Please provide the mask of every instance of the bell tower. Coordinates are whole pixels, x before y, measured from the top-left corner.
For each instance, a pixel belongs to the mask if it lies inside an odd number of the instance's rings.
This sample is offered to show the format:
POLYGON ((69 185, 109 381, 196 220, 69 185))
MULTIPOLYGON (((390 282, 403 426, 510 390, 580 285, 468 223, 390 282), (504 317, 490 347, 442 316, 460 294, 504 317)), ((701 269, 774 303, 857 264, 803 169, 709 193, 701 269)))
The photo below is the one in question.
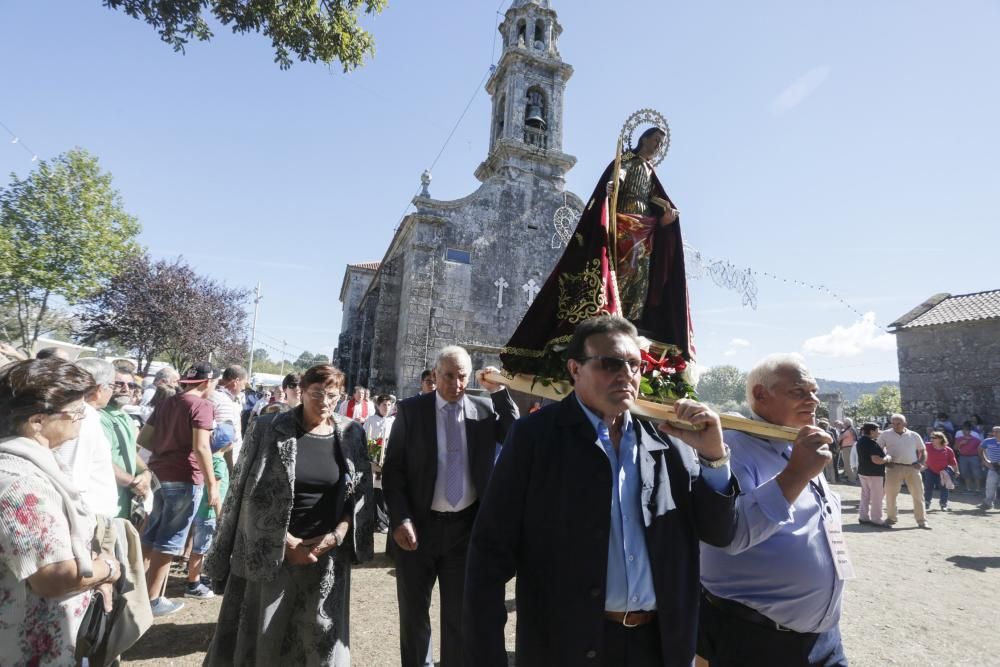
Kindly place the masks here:
POLYGON ((513 0, 499 28, 503 45, 502 55, 485 87, 492 100, 492 114, 489 155, 476 171, 477 178, 484 182, 493 177, 516 178, 525 172, 556 182, 558 188, 562 189, 566 172, 575 164, 576 158, 562 152, 563 132, 563 102, 566 83, 572 75, 574 68, 562 61, 558 48, 558 41, 562 28, 548 0, 513 0))

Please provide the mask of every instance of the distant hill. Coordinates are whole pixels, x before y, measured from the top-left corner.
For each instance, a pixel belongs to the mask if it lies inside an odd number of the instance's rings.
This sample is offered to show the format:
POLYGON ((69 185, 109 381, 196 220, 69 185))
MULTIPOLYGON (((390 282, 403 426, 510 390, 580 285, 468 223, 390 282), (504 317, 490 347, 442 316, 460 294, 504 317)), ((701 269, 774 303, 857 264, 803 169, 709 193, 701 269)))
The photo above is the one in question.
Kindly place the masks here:
POLYGON ((817 378, 817 382, 821 393, 830 393, 839 391, 843 396, 845 401, 855 403, 862 394, 875 394, 879 388, 884 385, 898 386, 898 381, 864 382, 846 382, 817 378))

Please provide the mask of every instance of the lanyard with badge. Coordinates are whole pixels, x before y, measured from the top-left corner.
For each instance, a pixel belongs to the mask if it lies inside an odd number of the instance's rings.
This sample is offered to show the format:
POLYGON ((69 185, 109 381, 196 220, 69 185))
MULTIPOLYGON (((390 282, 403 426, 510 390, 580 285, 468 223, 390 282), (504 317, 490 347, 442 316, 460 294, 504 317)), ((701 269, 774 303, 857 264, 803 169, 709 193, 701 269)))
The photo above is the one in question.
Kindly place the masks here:
MULTIPOLYGON (((809 485, 816 493, 820 501, 823 528, 833 559, 838 578, 843 581, 854 579, 856 575, 854 568, 849 556, 845 537, 840 516, 834 512, 822 482, 818 483, 815 478, 809 480, 809 485)), ((786 452, 781 452, 780 456, 786 460, 791 460, 786 452)))

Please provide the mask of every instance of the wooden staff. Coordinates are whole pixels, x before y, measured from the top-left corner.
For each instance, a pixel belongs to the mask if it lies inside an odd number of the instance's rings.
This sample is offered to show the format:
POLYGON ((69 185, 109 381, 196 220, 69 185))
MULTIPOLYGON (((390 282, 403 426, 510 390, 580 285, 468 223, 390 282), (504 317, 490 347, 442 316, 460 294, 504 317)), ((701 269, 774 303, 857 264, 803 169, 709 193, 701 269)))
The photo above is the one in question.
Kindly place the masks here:
POLYGON ((610 203, 609 218, 609 249, 612 262, 611 270, 617 275, 617 205, 620 182, 620 172, 623 150, 623 142, 620 135, 617 142, 616 155, 612 176, 614 185, 612 191, 610 203))
MULTIPOLYGON (((484 376, 489 381, 503 384, 514 390, 554 400, 563 400, 573 389, 568 383, 560 382, 544 385, 533 376, 521 374, 511 377, 504 374, 489 373, 484 376)), ((723 414, 719 417, 723 429, 740 431, 763 438, 791 442, 796 439, 799 429, 752 420, 743 417, 723 414)), ((685 421, 678 419, 672 401, 662 403, 638 398, 630 412, 636 415, 659 421, 665 421, 683 429, 698 430, 704 426, 695 426, 685 421)))

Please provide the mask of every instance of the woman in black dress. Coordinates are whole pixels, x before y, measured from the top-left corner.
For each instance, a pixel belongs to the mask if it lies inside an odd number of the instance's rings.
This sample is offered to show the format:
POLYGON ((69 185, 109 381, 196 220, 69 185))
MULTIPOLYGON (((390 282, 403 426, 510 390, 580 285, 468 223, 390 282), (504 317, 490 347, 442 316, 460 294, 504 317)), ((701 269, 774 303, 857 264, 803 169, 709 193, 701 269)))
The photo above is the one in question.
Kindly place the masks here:
POLYGON ((212 578, 229 578, 215 633, 204 665, 317 665, 342 667, 350 664, 349 635, 350 565, 371 559, 373 550, 372 478, 364 431, 358 423, 334 414, 333 407, 343 391, 344 373, 327 364, 311 367, 301 378, 302 405, 268 420, 258 420, 248 435, 224 508, 218 534, 205 565, 212 578))

